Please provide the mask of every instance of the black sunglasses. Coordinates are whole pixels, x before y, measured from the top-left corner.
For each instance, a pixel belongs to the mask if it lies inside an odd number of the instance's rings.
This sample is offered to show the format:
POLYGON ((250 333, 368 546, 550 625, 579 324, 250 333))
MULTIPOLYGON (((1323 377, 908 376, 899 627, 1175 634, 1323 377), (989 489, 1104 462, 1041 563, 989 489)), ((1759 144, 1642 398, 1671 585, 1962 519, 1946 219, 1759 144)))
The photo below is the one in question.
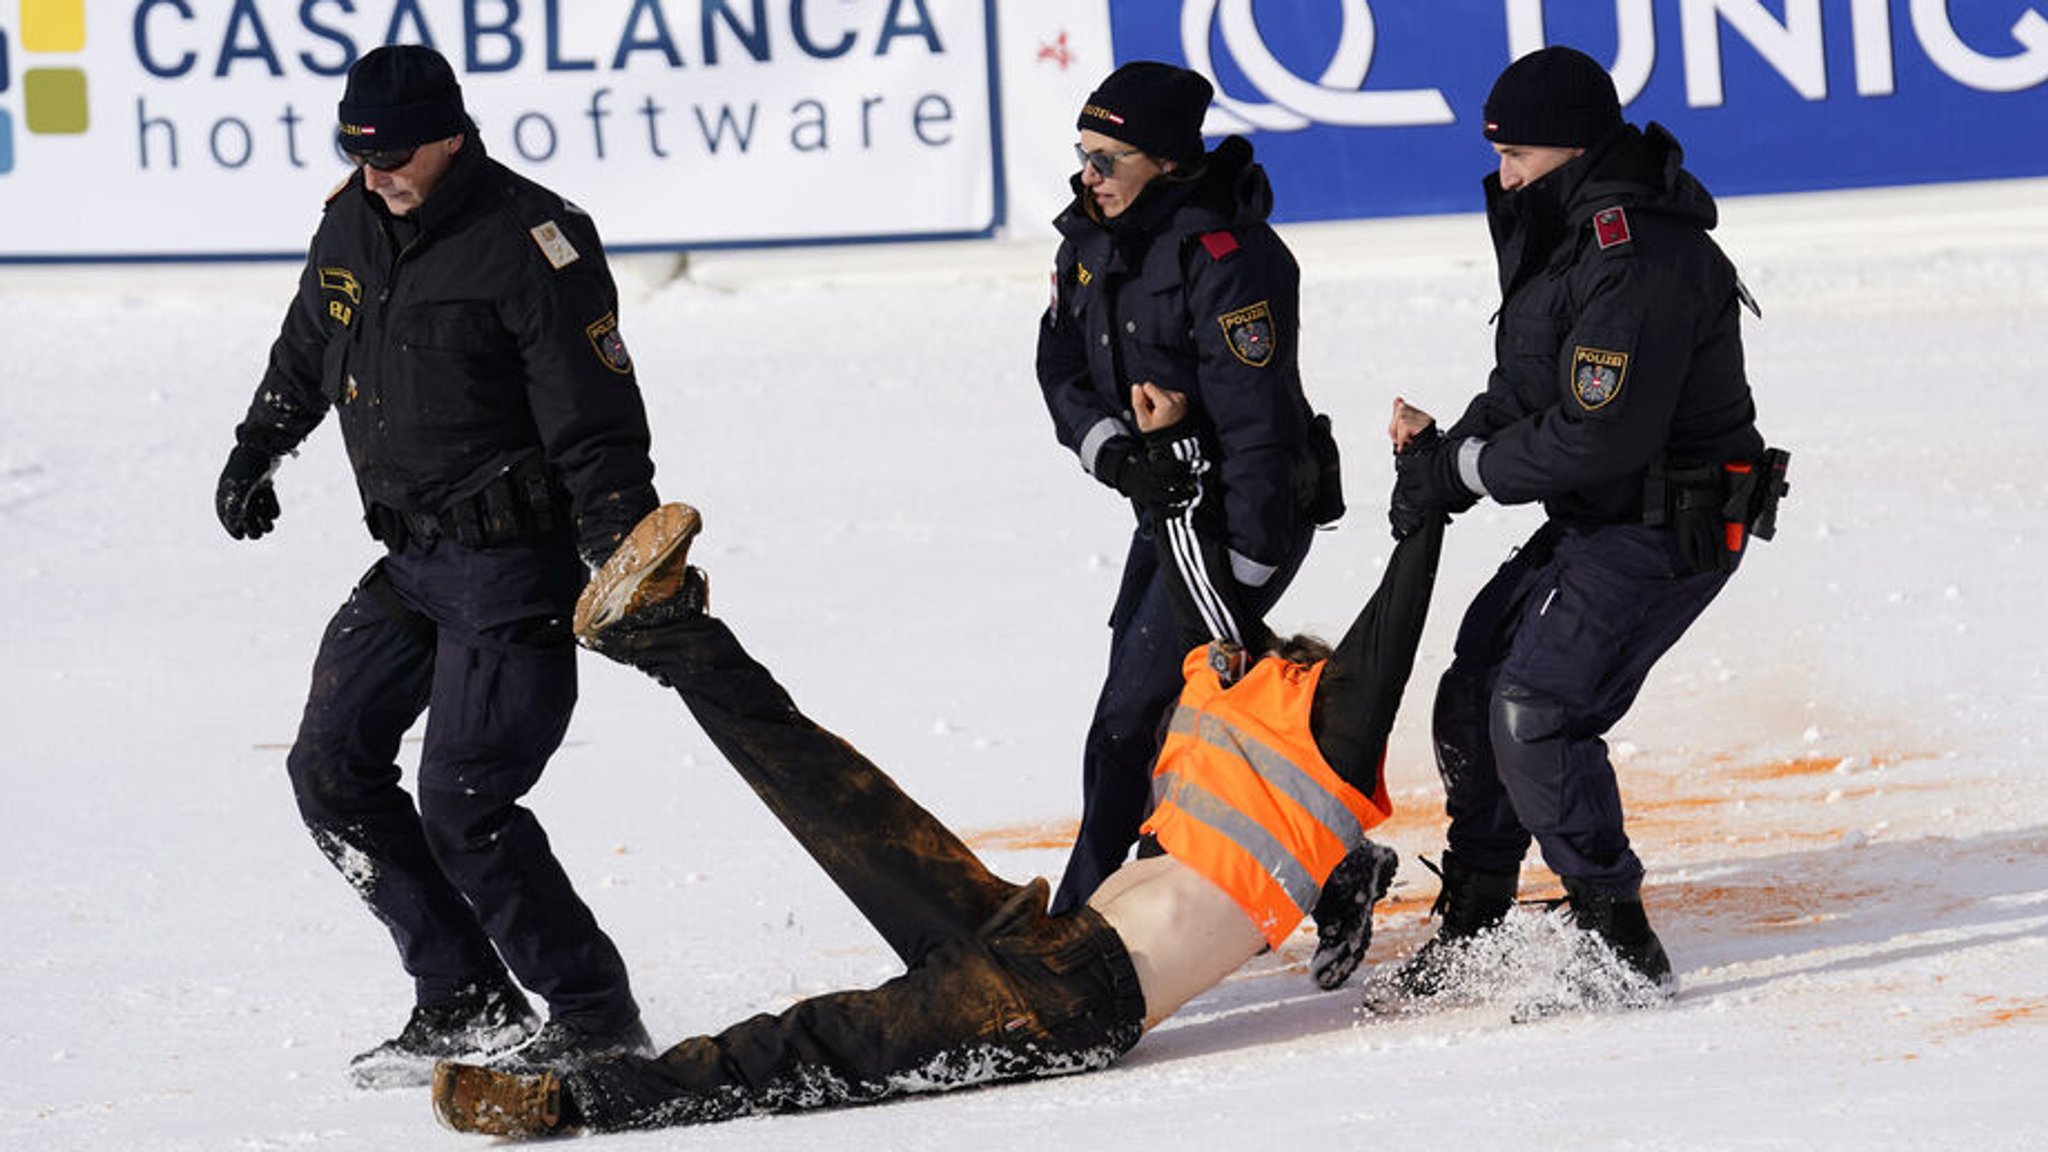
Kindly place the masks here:
POLYGON ((383 172, 390 172, 403 168, 413 160, 419 149, 415 148, 386 150, 349 151, 350 158, 358 167, 367 167, 383 172))
POLYGON ((1121 159, 1142 153, 1141 149, 1129 149, 1119 152, 1097 151, 1088 151, 1076 142, 1074 149, 1077 160, 1085 167, 1093 169, 1098 176, 1104 179, 1112 179, 1116 163, 1121 159))

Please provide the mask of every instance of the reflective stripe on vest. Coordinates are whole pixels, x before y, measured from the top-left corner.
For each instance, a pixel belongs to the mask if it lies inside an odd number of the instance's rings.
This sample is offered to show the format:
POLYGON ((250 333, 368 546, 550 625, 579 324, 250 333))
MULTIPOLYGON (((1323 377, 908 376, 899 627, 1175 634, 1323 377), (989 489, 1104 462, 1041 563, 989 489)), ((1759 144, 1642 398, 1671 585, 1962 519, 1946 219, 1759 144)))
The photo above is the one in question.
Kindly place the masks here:
MULTIPOLYGON (((1356 844, 1366 832, 1358 817, 1322 783, 1297 764, 1220 717, 1179 706, 1172 717, 1168 733, 1190 734, 1202 743, 1243 758, 1262 779, 1275 790, 1303 807, 1334 835, 1348 844, 1356 844)), ((1155 780, 1155 799, 1160 786, 1155 780)))
POLYGON ((1204 823, 1246 852, 1278 884, 1297 913, 1297 921, 1316 901, 1322 885, 1273 834, 1226 802, 1175 772, 1166 773, 1154 779, 1155 805, 1173 804, 1187 815, 1204 823))
POLYGON ((1312 908, 1328 875, 1368 829, 1390 814, 1382 787, 1368 798, 1324 762, 1309 727, 1309 716, 1322 666, 1303 668, 1272 657, 1261 661, 1226 690, 1197 648, 1183 664, 1187 682, 1154 772, 1154 811, 1145 824, 1165 850, 1228 893, 1276 948, 1312 908))

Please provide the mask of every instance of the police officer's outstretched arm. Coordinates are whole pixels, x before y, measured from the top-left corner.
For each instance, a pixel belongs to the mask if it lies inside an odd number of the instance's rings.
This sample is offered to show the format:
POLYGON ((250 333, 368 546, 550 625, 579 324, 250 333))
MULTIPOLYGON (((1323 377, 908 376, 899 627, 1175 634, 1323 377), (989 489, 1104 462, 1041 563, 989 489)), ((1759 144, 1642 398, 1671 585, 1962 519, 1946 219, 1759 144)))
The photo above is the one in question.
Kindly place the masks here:
POLYGON ((294 450, 324 418, 332 399, 322 388, 323 366, 329 337, 345 330, 346 320, 328 315, 314 259, 309 259, 271 352, 268 368, 235 435, 235 443, 216 486, 216 517, 234 539, 257 539, 270 532, 281 511, 272 480, 280 458, 294 450))
POLYGON ((525 314, 518 318, 517 330, 531 408, 547 459, 568 491, 579 553, 593 566, 599 565, 642 517, 656 506, 649 425, 631 357, 619 329, 617 295, 596 230, 586 215, 565 204, 555 220, 570 244, 551 260, 534 251, 543 271, 524 300, 525 314), (576 257, 557 267, 549 266, 571 249, 576 257))

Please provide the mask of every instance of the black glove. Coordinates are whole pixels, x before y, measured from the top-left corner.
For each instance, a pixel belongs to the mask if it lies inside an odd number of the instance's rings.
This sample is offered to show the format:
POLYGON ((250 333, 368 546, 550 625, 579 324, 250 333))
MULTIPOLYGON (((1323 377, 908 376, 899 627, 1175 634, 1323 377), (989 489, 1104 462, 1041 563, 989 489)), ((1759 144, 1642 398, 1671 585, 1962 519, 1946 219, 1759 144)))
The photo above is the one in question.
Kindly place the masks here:
POLYGON ((280 507, 271 481, 278 459, 253 448, 238 444, 231 452, 218 483, 216 498, 216 514, 225 529, 235 539, 258 539, 270 531, 280 513, 280 507))
POLYGON ((1464 485, 1458 471, 1459 449, 1465 438, 1445 438, 1433 424, 1415 437, 1395 457, 1396 477, 1389 505, 1389 519, 1395 539, 1403 539, 1429 523, 1432 516, 1447 520, 1452 515, 1468 510, 1477 502, 1477 495, 1464 485))
POLYGON ((651 488, 643 493, 611 493, 594 504, 591 509, 576 518, 577 549, 580 557, 593 573, 603 566, 644 517, 659 506, 651 488))
POLYGON ((1193 465, 1175 454, 1172 446, 1180 437, 1148 438, 1148 446, 1141 448, 1121 443, 1105 446, 1106 459, 1104 477, 1124 496, 1142 505, 1172 509, 1187 505, 1197 497, 1199 490, 1193 465))

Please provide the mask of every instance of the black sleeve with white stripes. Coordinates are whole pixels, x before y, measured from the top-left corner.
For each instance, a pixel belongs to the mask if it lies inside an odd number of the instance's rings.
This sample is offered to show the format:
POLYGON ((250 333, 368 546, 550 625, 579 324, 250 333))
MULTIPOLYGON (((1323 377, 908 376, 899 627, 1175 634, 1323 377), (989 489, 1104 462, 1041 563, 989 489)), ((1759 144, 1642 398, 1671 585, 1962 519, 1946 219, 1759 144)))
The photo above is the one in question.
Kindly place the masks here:
POLYGON ((1161 565, 1175 603, 1184 649, 1220 639, 1237 645, 1256 656, 1271 648, 1271 635, 1260 616, 1246 608, 1244 591, 1233 575, 1227 543, 1215 501, 1205 501, 1205 478, 1211 465, 1204 457, 1199 438, 1191 433, 1166 440, 1148 437, 1148 452, 1168 452, 1188 465, 1195 479, 1195 496, 1185 504, 1150 508, 1161 565))

